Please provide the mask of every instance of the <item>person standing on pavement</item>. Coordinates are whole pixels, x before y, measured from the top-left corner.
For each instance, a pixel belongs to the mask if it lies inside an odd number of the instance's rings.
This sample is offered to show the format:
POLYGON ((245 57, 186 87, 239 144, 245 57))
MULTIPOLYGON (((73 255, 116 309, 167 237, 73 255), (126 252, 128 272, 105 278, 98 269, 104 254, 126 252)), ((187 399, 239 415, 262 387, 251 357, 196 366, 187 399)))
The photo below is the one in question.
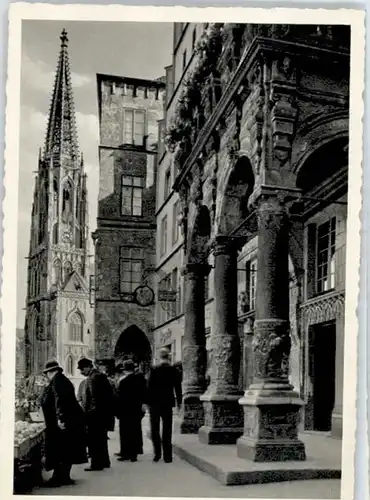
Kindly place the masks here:
POLYGON ((170 353, 168 349, 162 348, 159 354, 159 364, 151 369, 148 380, 148 400, 150 413, 151 438, 153 443, 154 453, 153 461, 157 462, 161 459, 163 451, 163 458, 166 463, 172 462, 172 438, 173 408, 175 404, 180 411, 182 400, 181 380, 178 372, 175 367, 170 364, 170 353), (162 420, 162 437, 160 434, 160 423, 162 420))
MULTIPOLYGON (((112 379, 111 375, 111 371, 108 365, 103 362, 99 363, 96 362, 96 366, 98 370, 99 371, 104 375, 105 375, 107 379, 111 386, 113 396, 115 397, 115 381, 112 379)), ((110 432, 114 432, 115 426, 115 417, 114 410, 111 414, 108 424, 108 429, 106 429, 110 432)), ((110 439, 108 435, 108 440, 110 439)))
POLYGON ((117 388, 117 416, 119 420, 120 450, 117 460, 122 461, 129 460, 132 462, 137 462, 137 456, 142 453, 142 434, 141 421, 145 412, 144 405, 146 401, 146 381, 144 377, 141 373, 135 373, 135 366, 134 362, 130 360, 126 360, 118 368, 122 375, 119 380, 117 388))
POLYGON ((84 421, 84 414, 76 399, 74 387, 71 381, 63 374, 63 370, 56 361, 48 361, 43 372, 50 383, 44 388, 41 398, 41 407, 43 412, 46 427, 44 449, 46 470, 53 470, 53 477, 47 482, 47 486, 60 486, 74 483, 70 476, 71 469, 73 464, 82 464, 88 462, 86 450, 86 445, 84 421))
POLYGON ((110 467, 110 461, 108 449, 108 429, 111 421, 111 417, 114 410, 113 405, 113 396, 111 386, 106 376, 93 367, 92 361, 86 358, 81 358, 78 363, 78 368, 82 374, 86 377, 85 391, 84 398, 88 445, 91 462, 89 467, 84 471, 95 471, 110 467))

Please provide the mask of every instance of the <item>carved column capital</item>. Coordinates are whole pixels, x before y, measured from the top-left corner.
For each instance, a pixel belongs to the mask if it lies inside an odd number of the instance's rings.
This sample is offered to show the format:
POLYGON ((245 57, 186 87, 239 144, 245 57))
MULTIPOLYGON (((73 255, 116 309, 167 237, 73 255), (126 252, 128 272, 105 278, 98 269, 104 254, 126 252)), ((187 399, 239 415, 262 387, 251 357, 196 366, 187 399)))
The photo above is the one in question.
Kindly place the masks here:
POLYGON ((257 188, 251 195, 249 201, 249 208, 252 210, 256 210, 257 214, 261 214, 265 212, 274 213, 277 215, 284 215, 290 218, 292 215, 296 215, 296 208, 295 208, 301 197, 301 190, 299 189, 276 186, 263 185, 257 188))

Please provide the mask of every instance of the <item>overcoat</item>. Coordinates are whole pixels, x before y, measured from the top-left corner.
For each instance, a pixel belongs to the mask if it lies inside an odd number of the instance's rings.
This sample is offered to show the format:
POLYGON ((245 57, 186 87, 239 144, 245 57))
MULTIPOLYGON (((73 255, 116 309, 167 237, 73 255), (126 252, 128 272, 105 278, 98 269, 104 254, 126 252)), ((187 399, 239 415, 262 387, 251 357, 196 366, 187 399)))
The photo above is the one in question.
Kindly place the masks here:
POLYGON ((132 457, 142 453, 143 442, 141 422, 144 415, 142 406, 147 402, 146 379, 141 373, 132 373, 123 378, 118 382, 117 393, 117 401, 116 410, 120 425, 121 454, 124 456, 132 457))
POLYGON ((85 425, 83 411, 77 401, 73 384, 67 377, 58 371, 51 380, 49 384, 45 387, 41 397, 41 405, 46 425, 44 449, 46 470, 51 470, 60 464, 81 464, 87 462, 85 425), (62 430, 58 425, 58 420, 66 427, 62 430))
POLYGON ((103 374, 94 368, 90 373, 86 380, 84 391, 85 414, 87 419, 87 424, 104 428, 107 432, 112 427, 112 417, 114 417, 114 396, 112 387, 105 374, 103 374))

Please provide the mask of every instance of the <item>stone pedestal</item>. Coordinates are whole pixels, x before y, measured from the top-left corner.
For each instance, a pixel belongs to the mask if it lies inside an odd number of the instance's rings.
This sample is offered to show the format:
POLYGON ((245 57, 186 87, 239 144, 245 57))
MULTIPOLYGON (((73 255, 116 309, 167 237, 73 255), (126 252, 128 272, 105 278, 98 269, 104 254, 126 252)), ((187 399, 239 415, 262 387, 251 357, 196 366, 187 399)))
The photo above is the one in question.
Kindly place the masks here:
POLYGON ((205 288, 205 277, 208 273, 210 269, 208 265, 200 264, 187 264, 183 270, 185 281, 185 315, 184 336, 183 359, 183 399, 182 412, 180 424, 180 432, 184 434, 193 433, 197 433, 204 421, 204 413, 202 404, 199 398, 204 393, 206 386, 205 378, 207 361, 206 350, 205 327, 205 310, 204 306, 205 288))
POLYGON ((211 369, 211 381, 206 393, 200 398, 204 406, 204 424, 199 430, 199 438, 202 443, 209 444, 230 444, 235 443, 238 437, 243 433, 243 415, 238 401, 241 394, 238 385, 240 362, 240 342, 238 333, 237 312, 237 248, 226 238, 217 238, 214 247, 214 260, 215 264, 214 275, 214 298, 215 302, 214 309, 212 342, 213 350, 211 369))
POLYGON ((289 236, 288 217, 284 206, 275 194, 262 194, 259 199, 257 211, 259 227, 256 304, 253 345, 254 362, 253 367, 253 382, 239 401, 244 410, 244 433, 237 443, 237 452, 239 457, 261 462, 295 460, 306 460, 304 444, 298 439, 298 430, 300 409, 303 403, 289 382, 289 357, 291 344, 289 332, 289 285, 288 262, 288 240, 289 236))

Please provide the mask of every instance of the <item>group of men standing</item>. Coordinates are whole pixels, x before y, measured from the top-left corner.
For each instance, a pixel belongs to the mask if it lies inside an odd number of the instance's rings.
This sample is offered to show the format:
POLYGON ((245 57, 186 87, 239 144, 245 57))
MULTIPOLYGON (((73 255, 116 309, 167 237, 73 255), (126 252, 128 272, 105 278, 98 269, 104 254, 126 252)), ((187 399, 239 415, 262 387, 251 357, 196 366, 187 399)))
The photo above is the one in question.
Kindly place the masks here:
POLYGON ((47 484, 55 486, 74 483, 69 474, 73 464, 90 463, 84 471, 99 471, 111 466, 108 444, 108 432, 114 430, 115 418, 119 420, 120 450, 116 455, 118 460, 136 462, 138 455, 143 453, 142 419, 149 409, 152 442, 154 454, 153 461, 158 462, 162 457, 165 462, 172 462, 172 430, 173 408, 175 404, 180 410, 182 397, 180 374, 170 362, 170 355, 168 349, 161 349, 159 363, 151 368, 147 376, 140 372, 133 361, 129 359, 116 366, 115 377, 109 377, 94 366, 91 360, 84 358, 78 362, 78 368, 85 379, 81 383, 76 397, 72 382, 64 376, 62 368, 54 361, 48 362, 43 372, 49 380, 41 399, 41 406, 44 414, 46 427, 45 436, 45 470, 53 470, 53 476, 47 484), (162 434, 159 432, 162 421, 162 434))

